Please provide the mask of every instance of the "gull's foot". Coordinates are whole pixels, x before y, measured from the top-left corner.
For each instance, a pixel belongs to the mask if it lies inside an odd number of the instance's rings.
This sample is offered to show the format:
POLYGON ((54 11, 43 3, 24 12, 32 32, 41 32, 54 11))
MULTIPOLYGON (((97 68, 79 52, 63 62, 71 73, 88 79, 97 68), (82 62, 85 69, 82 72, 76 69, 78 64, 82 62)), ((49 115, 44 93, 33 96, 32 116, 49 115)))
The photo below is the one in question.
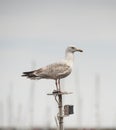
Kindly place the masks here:
POLYGON ((51 93, 55 94, 59 94, 63 93, 59 90, 53 90, 53 92, 51 93))

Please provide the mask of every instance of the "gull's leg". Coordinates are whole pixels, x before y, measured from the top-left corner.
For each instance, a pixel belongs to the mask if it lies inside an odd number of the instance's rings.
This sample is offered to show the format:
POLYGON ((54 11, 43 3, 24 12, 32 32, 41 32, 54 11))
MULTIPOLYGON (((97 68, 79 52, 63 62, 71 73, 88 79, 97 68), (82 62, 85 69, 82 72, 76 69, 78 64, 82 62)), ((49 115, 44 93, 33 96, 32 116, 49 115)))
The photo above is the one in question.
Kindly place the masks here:
POLYGON ((57 79, 55 81, 57 92, 59 90, 58 86, 57 79))
POLYGON ((60 79, 58 79, 59 91, 61 90, 60 85, 60 79))

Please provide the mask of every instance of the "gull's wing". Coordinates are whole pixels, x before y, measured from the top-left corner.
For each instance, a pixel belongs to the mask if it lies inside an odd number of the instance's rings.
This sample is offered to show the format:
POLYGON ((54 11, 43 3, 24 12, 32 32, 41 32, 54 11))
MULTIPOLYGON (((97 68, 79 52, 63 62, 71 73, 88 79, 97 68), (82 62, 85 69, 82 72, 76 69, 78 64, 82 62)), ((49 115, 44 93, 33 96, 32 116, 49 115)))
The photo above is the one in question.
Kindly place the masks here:
POLYGON ((32 71, 27 72, 23 72, 23 75, 21 76, 26 76, 27 78, 36 79, 46 78, 47 79, 58 79, 63 78, 67 76, 71 73, 71 69, 70 66, 69 66, 65 63, 59 62, 61 63, 57 63, 51 64, 45 67, 32 71))

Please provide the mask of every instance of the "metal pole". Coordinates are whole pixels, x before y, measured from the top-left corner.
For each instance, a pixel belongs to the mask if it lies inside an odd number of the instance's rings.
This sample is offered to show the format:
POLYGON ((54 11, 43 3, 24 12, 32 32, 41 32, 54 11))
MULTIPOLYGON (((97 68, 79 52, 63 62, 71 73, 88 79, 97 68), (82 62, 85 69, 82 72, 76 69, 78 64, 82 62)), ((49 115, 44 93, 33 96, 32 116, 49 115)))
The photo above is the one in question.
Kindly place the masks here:
POLYGON ((62 94, 60 94, 62 93, 58 94, 58 101, 59 99, 58 103, 59 102, 58 106, 59 110, 59 130, 64 130, 63 125, 63 112, 62 108, 63 108, 62 98, 62 94))

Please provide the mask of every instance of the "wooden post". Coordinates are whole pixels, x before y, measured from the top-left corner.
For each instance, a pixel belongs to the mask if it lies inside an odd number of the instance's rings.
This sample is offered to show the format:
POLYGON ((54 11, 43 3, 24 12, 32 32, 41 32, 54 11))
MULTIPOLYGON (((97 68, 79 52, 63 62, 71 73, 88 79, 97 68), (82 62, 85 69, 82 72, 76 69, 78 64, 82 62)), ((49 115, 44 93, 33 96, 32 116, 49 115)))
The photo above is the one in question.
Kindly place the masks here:
POLYGON ((63 107, 62 96, 66 94, 72 94, 72 92, 63 92, 55 90, 51 93, 46 94, 49 95, 53 95, 54 96, 56 101, 58 104, 58 109, 59 111, 57 116, 58 120, 58 130, 64 130, 63 122, 64 114, 63 110, 64 112, 63 107))
POLYGON ((59 119, 58 117, 59 121, 59 130, 64 130, 63 125, 63 112, 62 108, 63 108, 62 98, 62 94, 58 94, 58 101, 59 99, 58 103, 59 102, 58 106, 59 110, 59 119))

